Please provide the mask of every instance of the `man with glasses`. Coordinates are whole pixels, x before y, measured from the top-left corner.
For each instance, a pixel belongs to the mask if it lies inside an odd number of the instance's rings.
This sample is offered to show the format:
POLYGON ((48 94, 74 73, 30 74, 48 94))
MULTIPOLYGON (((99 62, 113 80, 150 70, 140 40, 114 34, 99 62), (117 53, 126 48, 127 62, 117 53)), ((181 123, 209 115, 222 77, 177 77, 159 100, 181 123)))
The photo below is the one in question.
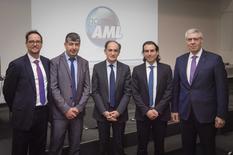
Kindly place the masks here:
POLYGON ((225 125, 225 121, 228 107, 228 95, 227 76, 224 64, 221 56, 208 51, 202 48, 203 40, 203 33, 199 30, 194 28, 186 31, 185 35, 185 39, 188 50, 188 52, 180 56, 176 60, 173 82, 174 86, 172 108, 172 119, 176 122, 181 121, 181 132, 184 155, 195 155, 196 149, 196 144, 197 136, 199 136, 201 149, 204 155, 216 155, 215 144, 216 129, 221 128, 225 125))
POLYGON ((66 132, 68 132, 68 137, 70 149, 69 151, 69 155, 80 155, 80 144, 83 126, 83 120, 85 108, 89 95, 90 91, 90 79, 88 61, 77 55, 80 48, 81 41, 80 36, 76 33, 73 32, 66 35, 64 46, 65 46, 65 52, 51 60, 51 83, 52 95, 54 99, 54 104, 52 104, 52 123, 50 151, 49 154, 52 155, 61 155, 66 132))
POLYGON ((10 63, 7 70, 3 88, 3 91, 6 102, 8 104, 9 108, 12 113, 13 134, 12 143, 12 155, 44 155, 45 151, 46 144, 46 140, 48 117, 48 104, 50 100, 49 81, 50 74, 49 73, 50 64, 50 60, 40 55, 40 50, 41 50, 43 41, 40 33, 36 31, 29 31, 26 35, 26 40, 27 54, 11 62, 10 63))

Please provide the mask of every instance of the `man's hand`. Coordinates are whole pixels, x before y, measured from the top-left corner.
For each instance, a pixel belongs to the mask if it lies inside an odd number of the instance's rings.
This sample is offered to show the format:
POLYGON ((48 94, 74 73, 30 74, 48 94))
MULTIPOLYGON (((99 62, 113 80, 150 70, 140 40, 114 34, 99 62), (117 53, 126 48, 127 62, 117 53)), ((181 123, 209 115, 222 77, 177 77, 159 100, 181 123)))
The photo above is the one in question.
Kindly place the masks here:
POLYGON ((121 114, 117 111, 111 111, 110 114, 113 118, 117 119, 120 115, 121 114))
POLYGON ((158 113, 155 109, 149 109, 151 110, 147 111, 146 116, 151 120, 153 120, 157 118, 159 114, 158 113))
POLYGON ((223 128, 225 124, 225 120, 217 116, 216 115, 215 122, 215 128, 223 128))
POLYGON ((73 119, 79 114, 79 110, 75 107, 73 107, 69 109, 65 114, 66 118, 69 119, 73 119))
POLYGON ((173 122, 178 123, 180 121, 179 116, 180 115, 176 112, 172 113, 171 114, 171 118, 173 122))
POLYGON ((113 113, 113 115, 112 114, 112 112, 105 111, 103 114, 108 121, 117 121, 117 119, 113 117, 114 114, 114 116, 117 114, 113 113))

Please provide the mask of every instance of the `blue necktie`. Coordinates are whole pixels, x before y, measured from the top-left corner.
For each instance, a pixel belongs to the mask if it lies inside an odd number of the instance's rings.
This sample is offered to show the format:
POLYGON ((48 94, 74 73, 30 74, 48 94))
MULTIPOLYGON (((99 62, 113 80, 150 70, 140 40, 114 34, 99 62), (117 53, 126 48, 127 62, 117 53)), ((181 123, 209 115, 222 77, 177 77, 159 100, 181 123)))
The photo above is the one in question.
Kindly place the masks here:
POLYGON ((149 91, 149 104, 151 108, 153 105, 153 92, 154 78, 154 68, 153 70, 154 66, 153 67, 152 65, 148 67, 150 68, 149 79, 148 85, 149 91))
POLYGON ((76 97, 76 93, 77 95, 76 90, 76 86, 75 77, 75 73, 74 64, 75 58, 71 58, 71 56, 69 59, 71 63, 70 69, 71 71, 72 85, 71 85, 73 97, 73 101, 75 101, 76 97))
POLYGON ((110 76, 110 106, 113 107, 115 106, 115 76, 113 68, 113 67, 112 63, 111 65, 109 65, 111 69, 110 76))
POLYGON ((37 76, 38 76, 39 88, 40 101, 42 105, 44 105, 46 101, 45 96, 44 81, 43 75, 41 69, 39 65, 39 60, 35 60, 34 63, 36 64, 37 76))
POLYGON ((190 71, 190 84, 192 84, 193 78, 196 68, 196 60, 197 56, 193 55, 195 56, 192 56, 191 66, 190 71))

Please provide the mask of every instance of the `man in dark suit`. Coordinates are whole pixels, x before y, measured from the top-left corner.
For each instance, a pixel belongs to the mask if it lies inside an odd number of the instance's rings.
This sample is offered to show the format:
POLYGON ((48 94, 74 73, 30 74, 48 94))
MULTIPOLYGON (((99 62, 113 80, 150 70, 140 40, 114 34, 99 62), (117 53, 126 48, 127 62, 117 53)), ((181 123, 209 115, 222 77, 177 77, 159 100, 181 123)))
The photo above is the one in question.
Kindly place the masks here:
POLYGON ((144 57, 144 63, 140 65, 135 67, 132 74, 132 84, 133 98, 136 105, 136 110, 135 114, 137 130, 138 142, 137 155, 148 155, 147 146, 151 136, 154 142, 154 155, 162 155, 164 152, 164 139, 166 132, 167 122, 170 118, 170 111, 169 104, 171 99, 172 93, 172 72, 170 66, 159 62, 160 59, 159 54, 159 47, 152 41, 148 41, 143 44, 142 48, 142 52, 144 57))
POLYGON ((216 128, 221 128, 225 125, 225 120, 228 107, 228 95, 227 76, 223 62, 221 57, 218 55, 207 51, 202 48, 203 36, 201 32, 197 29, 188 29, 185 35, 186 42, 189 52, 177 58, 176 61, 174 75, 174 90, 172 108, 172 119, 177 122, 181 119, 181 129, 183 149, 185 155, 194 155, 195 153, 196 140, 198 135, 200 140, 200 144, 204 155, 215 155, 215 140, 216 128))
POLYGON ((92 94, 95 104, 93 116, 97 121, 98 129, 99 133, 100 147, 100 155, 124 155, 123 142, 124 133, 125 129, 125 123, 128 119, 128 115, 127 106, 130 99, 131 91, 130 84, 131 78, 129 66, 126 65, 118 61, 117 58, 120 53, 121 46, 118 42, 110 40, 106 42, 105 47, 106 60, 95 65, 94 66, 92 80, 92 94), (114 152, 110 153, 110 130, 111 126, 113 133, 113 151, 114 152))
POLYGON ((12 155, 26 155, 29 151, 29 155, 44 155, 45 151, 46 143, 47 128, 48 118, 48 101, 50 101, 49 88, 49 76, 50 60, 40 55, 40 51, 42 47, 42 37, 40 33, 36 31, 29 31, 26 35, 26 40, 27 54, 11 62, 6 72, 6 76, 3 88, 3 91, 6 102, 8 104, 9 108, 12 113, 13 134, 12 145, 12 155))
POLYGON ((66 35, 64 46, 65 46, 66 51, 60 55, 56 57, 51 60, 51 84, 52 94, 55 101, 52 105, 52 120, 51 141, 49 155, 61 155, 65 136, 68 130, 68 136, 69 144, 70 148, 69 155, 80 155, 80 144, 83 126, 83 118, 85 110, 85 106, 89 97, 90 91, 90 79, 88 61, 77 55, 79 51, 81 42, 80 37, 77 33, 72 32, 66 35))

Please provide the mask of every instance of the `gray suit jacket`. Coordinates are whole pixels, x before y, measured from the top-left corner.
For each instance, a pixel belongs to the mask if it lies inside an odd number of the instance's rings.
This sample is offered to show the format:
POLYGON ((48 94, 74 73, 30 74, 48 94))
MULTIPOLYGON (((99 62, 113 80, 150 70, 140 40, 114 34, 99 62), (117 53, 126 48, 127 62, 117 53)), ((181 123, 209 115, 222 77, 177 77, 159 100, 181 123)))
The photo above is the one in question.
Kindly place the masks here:
POLYGON ((74 103, 72 98, 71 79, 71 73, 68 64, 66 60, 65 53, 63 53, 57 57, 53 58, 51 61, 51 84, 52 94, 55 101, 53 105, 52 106, 52 111, 53 119, 65 119, 65 115, 64 114, 70 107, 74 107, 78 108, 81 113, 77 116, 81 118, 84 114, 86 104, 90 94, 90 78, 88 61, 84 59, 79 56, 77 56, 78 73, 77 91, 77 95, 76 102, 74 103))
MULTIPOLYGON (((95 65, 93 70, 92 83, 92 95, 95 102, 95 106, 93 114, 93 116, 96 120, 100 121, 104 121, 106 120, 104 116, 101 114, 105 111, 109 111, 110 106, 108 102, 109 97, 108 84, 107 70, 106 65, 106 60, 95 65)), ((131 76, 129 66, 126 65, 118 61, 117 64, 116 85, 116 91, 115 96, 116 104, 115 109, 120 113, 120 117, 117 119, 121 122, 127 121, 128 119, 128 115, 127 106, 130 99, 131 93, 131 85, 130 87, 131 80, 131 76)))

